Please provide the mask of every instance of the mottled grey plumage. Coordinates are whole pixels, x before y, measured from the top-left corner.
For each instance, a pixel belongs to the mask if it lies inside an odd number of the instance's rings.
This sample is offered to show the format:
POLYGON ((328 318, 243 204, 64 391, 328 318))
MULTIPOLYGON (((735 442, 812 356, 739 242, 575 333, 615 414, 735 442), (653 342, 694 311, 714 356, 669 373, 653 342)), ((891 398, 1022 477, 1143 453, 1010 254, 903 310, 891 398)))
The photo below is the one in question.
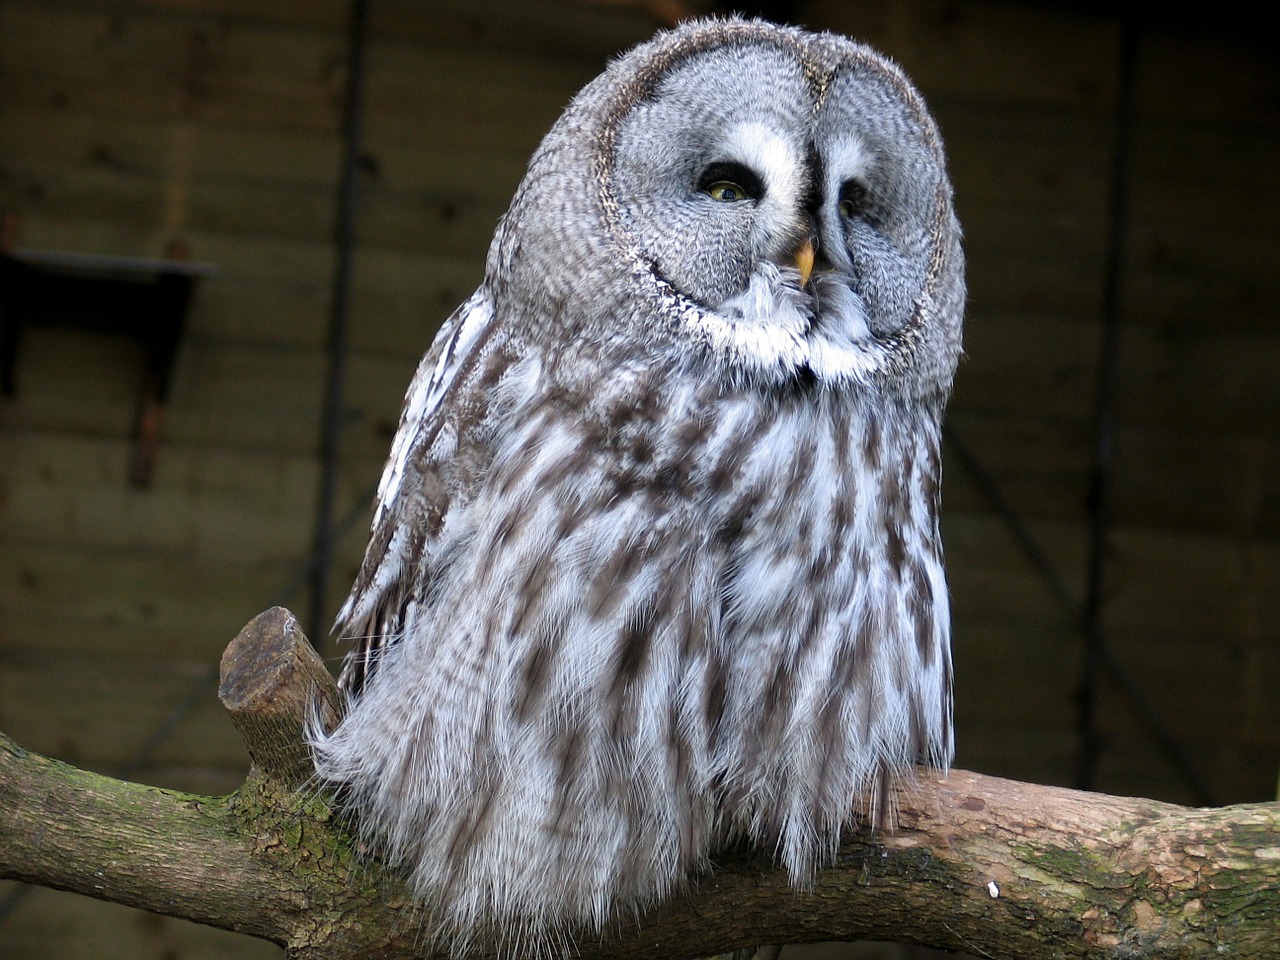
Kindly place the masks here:
POLYGON ((540 146, 491 247, 483 286, 444 325, 414 378, 380 489, 367 557, 338 625, 359 643, 343 672, 350 710, 336 732, 313 735, 320 779, 341 787, 367 838, 408 873, 439 933, 459 948, 474 933, 523 949, 660 899, 722 844, 741 835, 777 854, 800 885, 833 853, 842 827, 917 761, 946 766, 952 754, 949 619, 938 526, 940 420, 960 348, 964 268, 941 142, 924 104, 900 71, 869 49, 842 38, 736 20, 690 23, 633 50, 578 95, 540 146), (802 253, 814 241, 819 259, 808 282, 802 253))

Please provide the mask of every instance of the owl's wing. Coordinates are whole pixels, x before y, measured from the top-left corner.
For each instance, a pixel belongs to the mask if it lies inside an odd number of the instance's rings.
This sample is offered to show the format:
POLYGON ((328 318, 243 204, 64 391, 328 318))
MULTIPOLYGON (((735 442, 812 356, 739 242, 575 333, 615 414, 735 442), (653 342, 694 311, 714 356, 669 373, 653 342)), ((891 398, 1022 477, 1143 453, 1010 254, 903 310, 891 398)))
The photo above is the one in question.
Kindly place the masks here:
POLYGON ((405 607, 414 597, 415 571, 428 544, 438 533, 449 506, 450 486, 445 480, 439 441, 448 416, 450 392, 490 332, 493 315, 492 303, 483 286, 445 321, 419 365, 404 400, 400 420, 376 494, 370 538, 363 562, 350 594, 337 617, 335 632, 354 643, 339 678, 340 689, 356 697, 374 671, 383 650, 400 639, 405 607))

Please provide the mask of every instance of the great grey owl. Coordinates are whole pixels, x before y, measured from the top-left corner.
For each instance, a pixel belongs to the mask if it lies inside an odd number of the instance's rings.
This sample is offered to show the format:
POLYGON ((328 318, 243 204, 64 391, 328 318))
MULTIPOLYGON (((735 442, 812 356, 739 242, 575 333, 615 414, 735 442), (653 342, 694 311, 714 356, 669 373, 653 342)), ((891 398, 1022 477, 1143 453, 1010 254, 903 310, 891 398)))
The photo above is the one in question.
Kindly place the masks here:
POLYGON ((502 941, 509 952, 551 948, 566 931, 594 929, 662 898, 727 842, 746 840, 776 855, 799 886, 833 856, 841 831, 918 762, 946 767, 952 755, 949 611, 938 524, 941 418, 959 353, 965 282, 959 232, 939 133, 919 94, 894 64, 849 39, 739 19, 691 22, 633 49, 577 95, 541 144, 490 247, 483 284, 444 324, 412 381, 378 493, 370 545, 337 629, 357 642, 341 675, 349 709, 335 731, 312 733, 319 779, 338 788, 368 842, 407 874, 436 934, 460 951, 475 937, 502 941))

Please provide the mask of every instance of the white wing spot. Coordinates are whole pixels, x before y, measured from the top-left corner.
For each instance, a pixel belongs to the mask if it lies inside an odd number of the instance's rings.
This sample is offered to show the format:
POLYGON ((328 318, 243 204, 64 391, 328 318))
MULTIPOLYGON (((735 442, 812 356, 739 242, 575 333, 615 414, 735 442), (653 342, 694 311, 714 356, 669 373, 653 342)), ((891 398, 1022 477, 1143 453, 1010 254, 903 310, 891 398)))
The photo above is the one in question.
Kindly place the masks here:
POLYGON ((377 504, 373 524, 380 522, 389 504, 396 498, 405 468, 422 424, 431 417, 454 380, 461 364, 482 332, 492 320, 492 303, 482 292, 477 292, 464 306, 465 313, 454 329, 448 334, 429 377, 425 361, 416 373, 407 395, 403 413, 377 492, 377 504))

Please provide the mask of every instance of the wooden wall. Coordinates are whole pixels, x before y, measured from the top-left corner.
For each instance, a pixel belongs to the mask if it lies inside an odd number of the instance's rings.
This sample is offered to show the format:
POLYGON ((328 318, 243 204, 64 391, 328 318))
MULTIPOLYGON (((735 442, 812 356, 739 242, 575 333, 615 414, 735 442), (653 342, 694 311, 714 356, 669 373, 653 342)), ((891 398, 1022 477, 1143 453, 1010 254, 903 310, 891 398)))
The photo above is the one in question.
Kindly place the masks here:
MULTIPOLYGON (((223 646, 250 617, 277 600, 307 554, 313 523, 345 71, 347 3, 336 0, 1 0, 0 5, 0 209, 18 215, 22 247, 154 257, 176 238, 219 272, 202 284, 181 349, 153 485, 140 491, 125 482, 141 354, 104 335, 33 330, 20 356, 18 396, 0 399, 0 728, 27 746, 105 772, 127 766, 180 703, 195 704, 132 774, 138 780, 212 793, 235 787, 246 760, 207 680, 223 646)), ((1223 23, 1150 23, 1140 39, 1124 221, 1113 494, 1104 612, 1112 649, 1223 803, 1273 797, 1280 760, 1280 359, 1275 232, 1280 219, 1280 72, 1270 51, 1225 13, 1223 23)), ((948 143, 967 242, 972 305, 950 426, 988 472, 1077 596, 1082 593, 1119 62, 1120 24, 1112 17, 1047 4, 920 0, 811 0, 800 19, 866 39, 897 58, 927 94, 948 143)), ((359 517, 342 542, 329 605, 339 602, 362 552, 367 490, 381 468, 405 385, 436 324, 477 285, 488 240, 533 148, 569 97, 616 52, 651 34, 654 23, 631 9, 552 0, 373 0, 339 513, 359 517)), ((948 459, 945 530, 955 603, 959 764, 989 773, 1070 784, 1081 639, 953 450, 948 459)), ((266 944, 40 890, 0 923, 0 955, 17 958, 276 956, 266 944)), ((1098 789, 1194 802, 1115 683, 1103 682, 1099 715, 1105 739, 1098 789)))

